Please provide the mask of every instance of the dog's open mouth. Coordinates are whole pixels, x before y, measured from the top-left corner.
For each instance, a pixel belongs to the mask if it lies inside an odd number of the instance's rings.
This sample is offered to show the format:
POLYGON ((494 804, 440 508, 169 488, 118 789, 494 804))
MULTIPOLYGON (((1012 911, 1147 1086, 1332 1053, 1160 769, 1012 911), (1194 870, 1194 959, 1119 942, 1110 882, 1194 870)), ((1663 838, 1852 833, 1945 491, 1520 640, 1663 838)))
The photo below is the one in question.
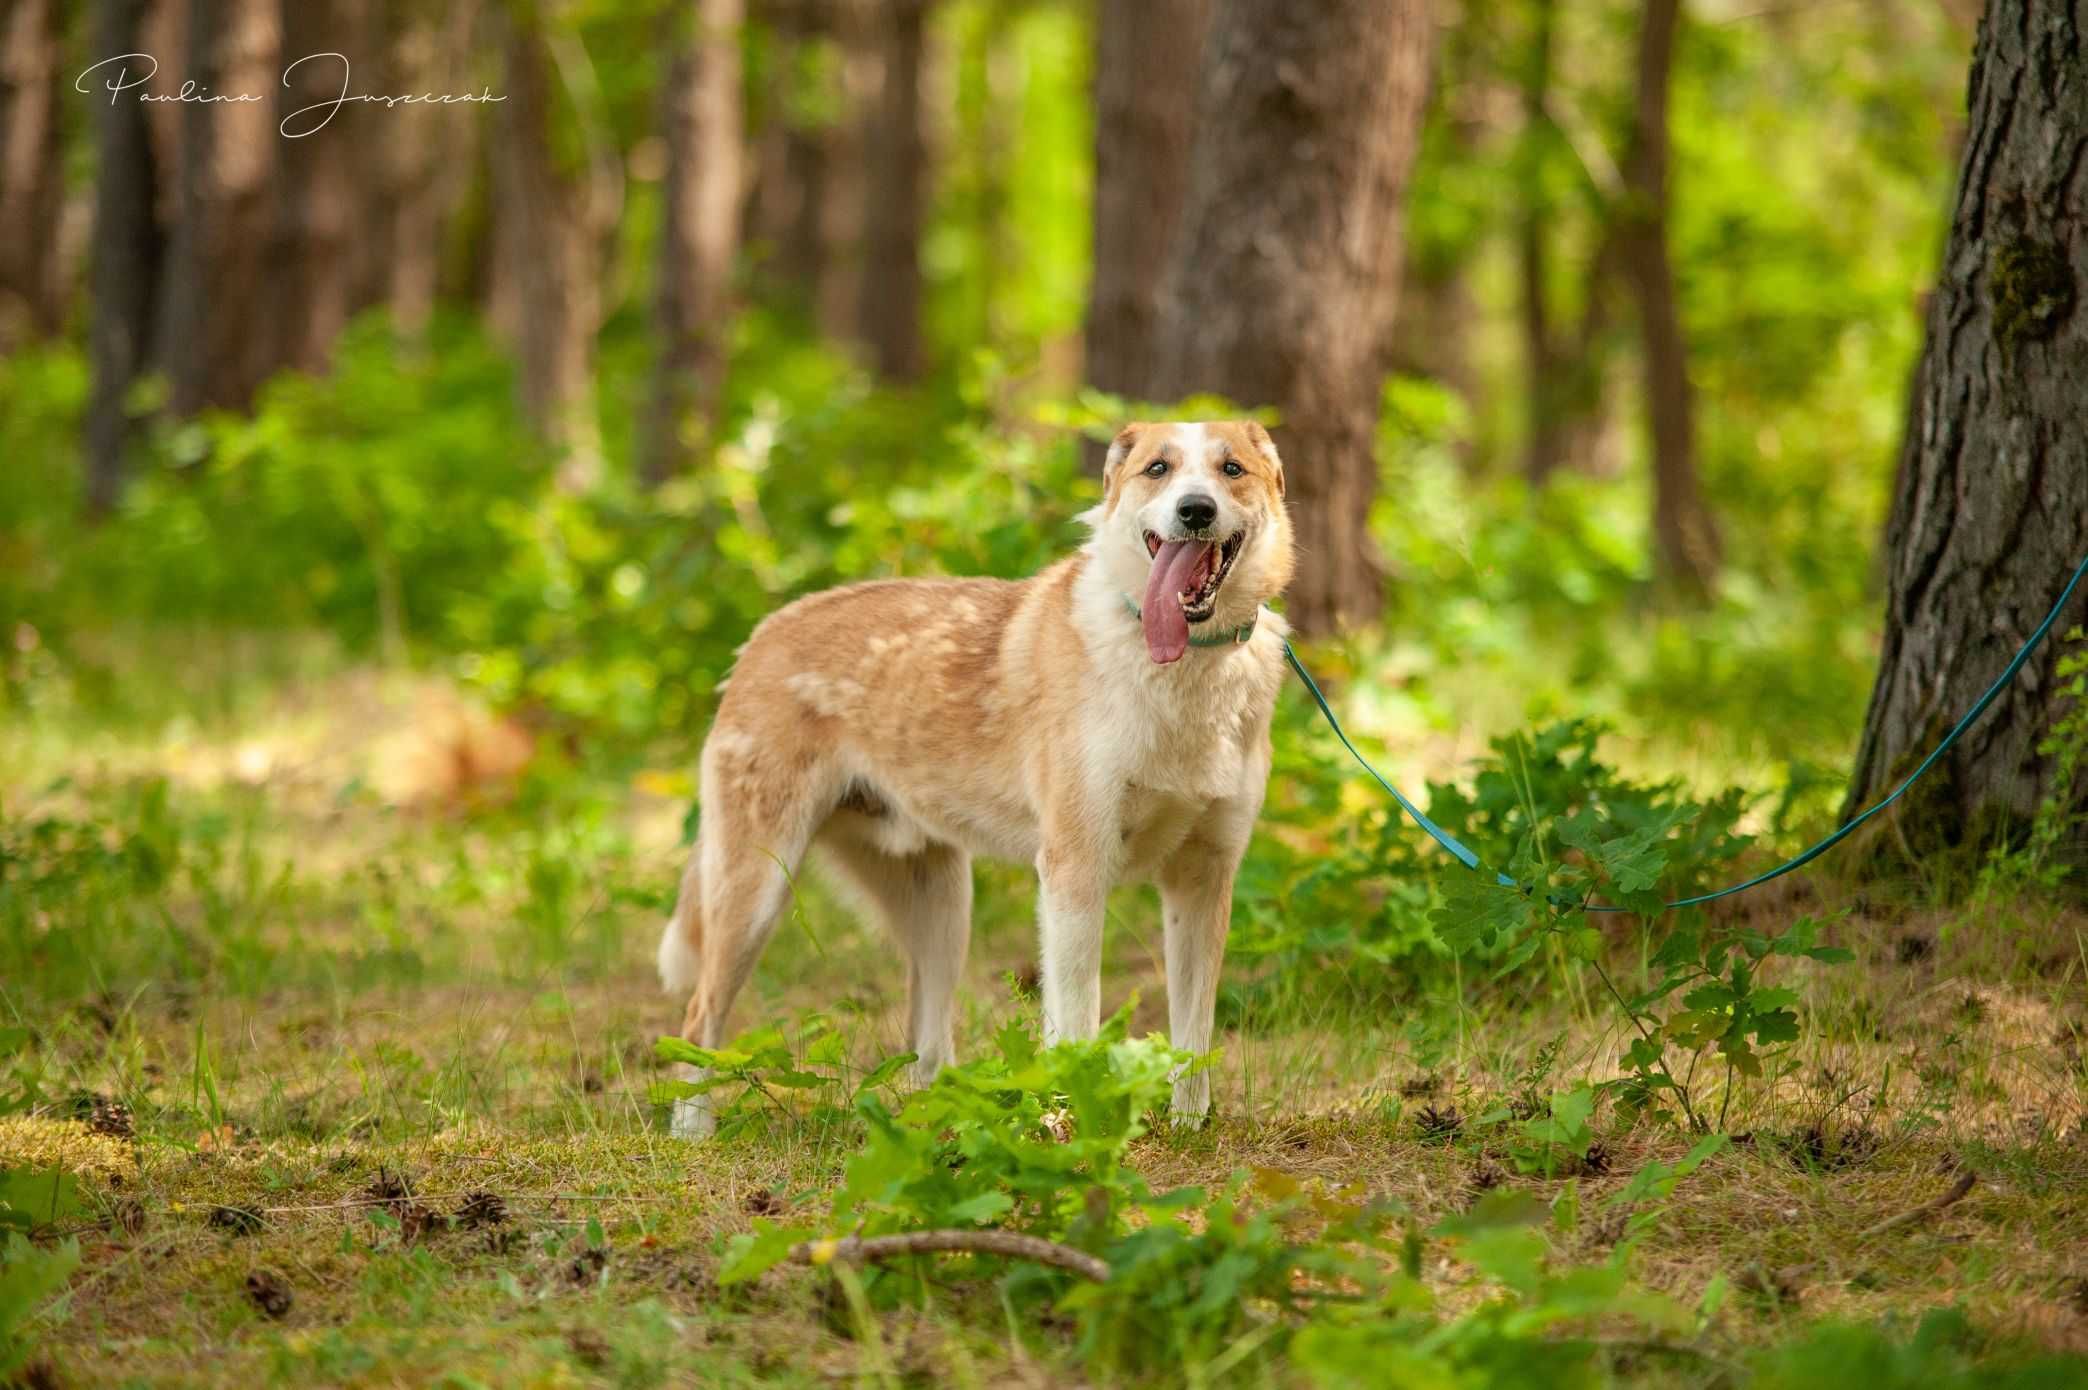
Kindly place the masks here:
POLYGON ((1244 529, 1221 541, 1194 539, 1163 541, 1156 533, 1146 532, 1144 538, 1152 563, 1140 615, 1150 656, 1156 663, 1165 664, 1180 659, 1188 647, 1188 625, 1208 620, 1214 613, 1217 595, 1243 546, 1244 529))

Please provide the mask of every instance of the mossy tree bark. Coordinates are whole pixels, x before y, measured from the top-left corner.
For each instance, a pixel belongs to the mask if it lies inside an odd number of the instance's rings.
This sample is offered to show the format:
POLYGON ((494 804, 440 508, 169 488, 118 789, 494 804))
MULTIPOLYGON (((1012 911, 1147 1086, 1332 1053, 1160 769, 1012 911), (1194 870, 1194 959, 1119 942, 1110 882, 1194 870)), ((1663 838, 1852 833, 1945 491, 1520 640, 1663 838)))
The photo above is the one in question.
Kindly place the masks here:
POLYGON ((1218 0, 1206 43, 1186 199, 1161 294, 1155 395, 1165 399, 1212 391, 1247 407, 1275 406, 1283 413, 1276 440, 1284 459, 1301 560, 1286 608, 1295 626, 1316 634, 1374 619, 1382 606, 1381 563, 1367 523, 1377 484, 1374 441, 1382 383, 1380 350, 1397 283, 1384 280, 1401 262, 1390 245, 1401 237, 1404 186, 1418 145, 1432 35, 1425 0, 1332 0, 1307 6, 1279 0, 1218 0))
MULTIPOLYGON (((1970 126, 1946 252, 1928 310, 1926 346, 1916 372, 1887 537, 1887 610, 1882 658, 1846 807, 1851 812, 1891 789, 2006 665, 2088 548, 2088 313, 2080 287, 2088 277, 2088 2, 1993 0, 1981 24, 1969 89, 1970 126)), ((2021 822, 2049 792, 2050 762, 2036 751, 2060 711, 2055 694, 2056 641, 2034 656, 2015 684, 1937 770, 1905 821, 1928 841, 1957 841, 1992 820, 2021 822)), ((2088 620, 2088 601, 2078 596, 2061 625, 2088 620)))

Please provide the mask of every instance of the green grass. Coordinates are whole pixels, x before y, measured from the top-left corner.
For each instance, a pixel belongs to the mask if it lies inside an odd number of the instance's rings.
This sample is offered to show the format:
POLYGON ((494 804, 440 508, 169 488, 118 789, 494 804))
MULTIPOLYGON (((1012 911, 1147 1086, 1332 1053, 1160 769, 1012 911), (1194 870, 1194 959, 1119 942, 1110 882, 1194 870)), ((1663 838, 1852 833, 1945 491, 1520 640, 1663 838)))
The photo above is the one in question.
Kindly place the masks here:
MULTIPOLYGON (((333 667, 269 679, 176 718, 52 715, 8 730, 0 749, 0 1032, 17 1029, 16 1076, 60 1134, 91 1095, 130 1107, 137 1176, 83 1181, 83 1209, 40 1238, 77 1237, 81 1267, 32 1323, 38 1362, 73 1384, 616 1385, 780 1383, 1052 1384, 1118 1377, 1083 1362, 1073 1322, 958 1261, 901 1297, 855 1298, 845 1280, 791 1266, 720 1286, 729 1243, 762 1221, 820 1226, 862 1130, 803 1095, 729 1143, 673 1141, 650 1091, 667 1075, 652 1046, 680 1017, 650 977, 651 946, 681 858, 676 768, 576 766, 546 743, 519 777, 481 776, 489 743, 436 680, 333 667), (506 1210, 499 1224, 450 1224, 466 1201, 490 1192, 506 1210)), ((1834 1366, 1890 1362, 1927 1384, 1949 1369, 2088 1349, 2086 917, 2036 898, 1947 911, 1866 885, 1819 878, 1752 894, 1733 910, 1761 931, 1813 914, 1856 963, 1784 965, 1807 1025, 1760 1079, 1709 1091, 1734 1139, 1632 1228, 1602 1204, 1648 1163, 1680 1159, 1694 1136, 1597 1105, 1593 1154, 1556 1177, 1528 1171, 1524 1125, 1550 1094, 1614 1075, 1630 1035, 1568 955, 1542 954, 1504 982, 1424 957, 1312 976, 1335 985, 1241 991, 1221 1039, 1211 1125, 1136 1138, 1126 1162, 1151 1189, 1222 1189, 1236 1172, 1278 1174, 1395 1203, 1408 1230, 1429 1233, 1497 1190, 1526 1191, 1548 1210, 1548 1259, 1560 1269, 1603 1263, 1626 1240, 1632 1280, 1691 1309, 1726 1288, 1702 1324, 1649 1350, 1606 1312, 1588 1322, 1599 1376, 1648 1385, 1825 1384, 1834 1366), (1967 1168, 1979 1179, 1962 1201, 1890 1231, 1873 1228, 1942 1195, 1967 1168), (1924 1313, 1963 1310, 1918 1347, 1904 1347, 1924 1313), (1824 1324, 1886 1329, 1843 1347, 1824 1324)), ((809 878, 738 1013, 744 1026, 826 1016, 858 1069, 902 1049, 904 971, 809 878)), ((1036 1008, 1023 989, 1033 945, 1025 874, 986 868, 959 1032, 966 1057, 1036 1008)), ((1141 1034, 1164 1026, 1157 911, 1147 895, 1124 892, 1112 911, 1104 993, 1141 1034)), ((1292 1314, 1251 1302, 1218 1356, 1227 1382, 1301 1384, 1306 1374, 1277 1350, 1292 1314)), ((1427 1237, 1414 1270, 1446 1316, 1473 1314, 1496 1292, 1456 1241, 1427 1237)), ((1627 989, 1648 972, 1631 930, 1613 925, 1600 951, 1627 989)), ((1197 1379, 1210 1365, 1143 1371, 1155 1383, 1197 1379)))

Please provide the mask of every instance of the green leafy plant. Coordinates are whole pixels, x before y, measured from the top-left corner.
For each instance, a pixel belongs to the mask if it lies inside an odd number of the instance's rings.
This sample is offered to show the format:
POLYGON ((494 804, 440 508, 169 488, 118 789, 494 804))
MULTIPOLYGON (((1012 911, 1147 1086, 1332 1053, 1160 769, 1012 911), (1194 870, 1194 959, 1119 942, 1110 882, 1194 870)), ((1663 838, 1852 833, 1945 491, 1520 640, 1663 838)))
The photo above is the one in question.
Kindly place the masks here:
MULTIPOLYGON (((1095 1039, 1041 1048, 1025 1026, 1012 1022, 996 1034, 991 1052, 940 1073, 934 1082, 890 1108, 869 1088, 858 1089, 852 1105, 866 1132, 862 1148, 850 1161, 824 1227, 768 1227, 736 1243, 719 1278, 728 1283, 750 1279, 783 1258, 793 1244, 824 1234, 876 1235, 910 1230, 991 1225, 1089 1248, 1121 1231, 1126 1214, 1150 1194, 1124 1157, 1166 1099, 1175 1070, 1190 1060, 1156 1041, 1127 1038, 1128 1009, 1110 1020, 1095 1039)), ((879 1072, 906 1059, 888 1059, 879 1072)))
POLYGON ((37 1245, 18 1232, 0 1230, 0 1384, 12 1384, 12 1377, 27 1364, 34 1348, 30 1325, 40 1307, 64 1288, 81 1259, 77 1241, 70 1238, 54 1246, 37 1245))
POLYGON ((2032 818, 2028 833, 2020 845, 1999 845, 1991 851, 1974 889, 1980 902, 2030 889, 2049 892, 2059 888, 2078 866, 2079 848, 2069 854, 2067 842, 2079 833, 2088 792, 2080 783, 2082 764, 2088 756, 2088 633, 2077 626, 2066 633, 2066 645, 2057 663, 2054 697, 2068 702, 2038 746, 2038 753, 2052 761, 2048 789, 2032 818))
POLYGON ((892 1084, 915 1057, 910 1052, 887 1057, 867 1072, 856 1073, 849 1063, 846 1038, 827 1015, 810 1011, 795 1020, 795 1038, 772 1026, 741 1034, 724 1048, 702 1048, 676 1036, 659 1038, 655 1055, 666 1061, 698 1067, 706 1073, 701 1080, 664 1080, 653 1083, 650 1097, 658 1106, 698 1095, 711 1096, 718 1138, 728 1140, 777 1123, 825 1128, 848 1122, 852 1107, 874 1102, 875 1092, 892 1084))

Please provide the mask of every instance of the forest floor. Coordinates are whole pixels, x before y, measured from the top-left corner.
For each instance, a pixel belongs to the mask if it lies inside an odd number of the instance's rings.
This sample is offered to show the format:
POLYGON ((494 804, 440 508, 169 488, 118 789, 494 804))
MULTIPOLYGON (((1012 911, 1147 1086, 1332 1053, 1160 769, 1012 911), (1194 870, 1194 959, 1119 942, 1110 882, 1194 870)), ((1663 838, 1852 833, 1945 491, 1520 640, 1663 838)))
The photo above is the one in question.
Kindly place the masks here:
MULTIPOLYGON (((503 791, 514 739, 426 681, 354 673, 145 731, 82 730, 59 717, 10 729, 0 744, 0 790, 15 883, 0 882, 0 930, 35 977, 0 978, 0 1028, 24 1029, 44 1100, 32 1115, 0 1120, 0 1166, 70 1158, 81 1174, 78 1272, 37 1325, 39 1361, 68 1384, 526 1385, 876 1381, 940 1385, 1073 1384, 1089 1377, 1064 1334, 1015 1324, 986 1284, 860 1321, 824 1273, 785 1266, 737 1289, 715 1282, 723 1243, 761 1218, 816 1220, 856 1140, 846 1127, 777 1120, 739 1138, 696 1144, 671 1139, 649 1089, 666 1074, 652 1047, 680 1018, 651 975, 661 905, 678 872, 685 787, 677 771, 643 772, 616 785, 536 771, 519 798, 503 791)), ((2088 915, 2030 902, 1946 911, 1817 876, 1744 902, 1748 914, 1828 916, 1855 964, 1801 971, 1808 1025, 1777 1078, 1734 1088, 1718 1119, 1734 1141, 1680 1185, 1631 1255, 1636 1277, 1693 1305, 1720 1279, 1730 1288, 1685 1360, 1618 1355, 1610 1371, 1646 1383, 1718 1385, 1730 1360, 1831 1319, 1916 1321, 1929 1308, 1960 1306, 1990 1343, 2088 1353, 2088 915)), ((1678 1159, 1691 1136, 1600 1113, 1601 1154, 1572 1180, 1519 1173, 1483 1116, 1531 1086, 1613 1074, 1624 1027, 1575 977, 1535 990, 1412 991, 1397 1005, 1305 1004, 1222 1032, 1211 1124, 1139 1139, 1130 1160, 1156 1188, 1221 1185, 1239 1169, 1274 1170, 1399 1200, 1426 1223, 1508 1185, 1553 1202, 1571 1183, 1589 1212, 1647 1161, 1678 1159)), ((904 968, 809 881, 739 1009, 742 1027, 829 1015, 863 1068, 903 1046, 904 968)), ((977 929, 963 993, 960 1051, 1035 1011, 1027 875, 982 869, 977 929)), ((1164 1026, 1156 905, 1128 891, 1113 905, 1104 1006, 1135 998, 1134 1034, 1164 1026)), ((1593 1217, 1555 1238, 1559 1258, 1603 1259, 1623 1230, 1593 1217)), ((1281 1364, 1247 1360, 1238 1374, 1288 1384, 1281 1364)))

